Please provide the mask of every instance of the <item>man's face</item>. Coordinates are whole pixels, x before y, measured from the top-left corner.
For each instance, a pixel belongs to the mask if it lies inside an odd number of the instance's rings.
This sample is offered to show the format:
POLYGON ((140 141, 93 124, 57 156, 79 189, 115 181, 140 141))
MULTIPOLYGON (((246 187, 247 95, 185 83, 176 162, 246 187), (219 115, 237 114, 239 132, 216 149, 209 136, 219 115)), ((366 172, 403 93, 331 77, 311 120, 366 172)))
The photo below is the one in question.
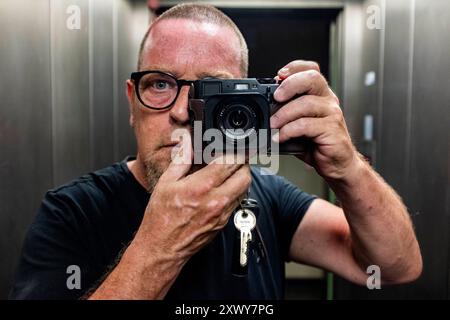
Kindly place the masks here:
MULTIPOLYGON (((239 39, 231 28, 204 22, 200 22, 181 19, 167 19, 159 22, 153 26, 143 51, 142 58, 141 70, 157 70, 169 73, 180 79, 195 80, 207 77, 228 78, 241 78, 240 69, 241 55, 239 39)), ((143 167, 148 188, 152 190, 161 175, 167 168, 171 160, 171 151, 176 141, 171 141, 171 134, 176 129, 184 128, 189 129, 188 103, 188 87, 183 87, 174 105, 168 110, 157 111, 147 108, 140 103, 134 93, 134 84, 128 80, 127 85, 127 93, 130 105, 130 123, 133 127, 136 135, 138 149, 137 160, 143 167)))

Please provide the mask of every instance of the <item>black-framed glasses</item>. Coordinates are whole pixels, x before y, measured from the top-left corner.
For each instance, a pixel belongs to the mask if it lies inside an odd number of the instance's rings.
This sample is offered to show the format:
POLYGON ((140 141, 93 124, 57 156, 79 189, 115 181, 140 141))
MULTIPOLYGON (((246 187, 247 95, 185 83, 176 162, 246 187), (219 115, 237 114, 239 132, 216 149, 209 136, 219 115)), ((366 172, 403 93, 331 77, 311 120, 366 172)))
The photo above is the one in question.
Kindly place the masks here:
POLYGON ((167 73, 159 71, 151 70, 147 71, 132 72, 131 77, 134 83, 136 95, 141 103, 146 107, 156 110, 162 110, 170 108, 175 102, 183 86, 188 85, 190 86, 190 97, 191 95, 194 81, 178 79, 167 73))

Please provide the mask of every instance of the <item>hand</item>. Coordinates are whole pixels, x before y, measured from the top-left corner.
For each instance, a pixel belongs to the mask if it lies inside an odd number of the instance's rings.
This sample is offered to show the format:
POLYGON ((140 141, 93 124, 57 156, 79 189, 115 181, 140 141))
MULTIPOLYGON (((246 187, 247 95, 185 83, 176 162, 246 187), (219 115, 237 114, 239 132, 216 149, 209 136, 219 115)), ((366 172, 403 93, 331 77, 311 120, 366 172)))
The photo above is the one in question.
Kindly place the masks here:
POLYGON ((173 160, 156 185, 144 215, 142 223, 135 238, 144 246, 150 243, 154 254, 160 254, 169 258, 175 257, 185 262, 205 245, 226 225, 231 214, 246 193, 251 183, 251 177, 248 164, 226 164, 223 157, 217 158, 209 164, 196 172, 189 174, 192 160, 192 149, 190 139, 183 139, 183 146, 173 160))
POLYGON ((314 167, 320 175, 327 179, 341 179, 348 175, 361 161, 351 141, 337 97, 329 87, 326 80, 321 74, 317 63, 306 61, 298 60, 290 63, 279 71, 277 78, 283 80, 274 94, 275 101, 285 104, 271 118, 271 127, 281 131, 273 138, 281 143, 295 137, 306 137, 312 139, 314 145, 310 151, 298 157, 314 167))

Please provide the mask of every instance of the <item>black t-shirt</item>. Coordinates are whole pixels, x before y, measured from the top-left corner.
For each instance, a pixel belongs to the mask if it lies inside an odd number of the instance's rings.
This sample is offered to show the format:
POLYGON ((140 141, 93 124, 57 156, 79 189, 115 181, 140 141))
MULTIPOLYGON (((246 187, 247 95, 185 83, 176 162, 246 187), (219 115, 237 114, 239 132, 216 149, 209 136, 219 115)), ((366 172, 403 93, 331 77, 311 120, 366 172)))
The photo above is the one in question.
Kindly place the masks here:
MULTIPOLYGON (((82 177, 46 193, 36 217, 29 230, 25 240, 10 298, 15 299, 76 299, 81 297, 90 289, 98 284, 110 267, 115 264, 122 250, 129 244, 139 227, 150 196, 129 171, 126 160, 82 177), (73 265, 79 267, 81 284, 80 289, 68 284, 68 279, 75 274, 73 265)), ((248 273, 237 276, 233 266, 237 234, 232 219, 213 241, 191 258, 186 264, 167 294, 166 299, 282 299, 284 294, 284 262, 288 260, 288 251, 293 234, 314 197, 302 191, 280 176, 260 174, 260 168, 252 168, 252 180, 250 196, 258 201, 257 226, 254 230, 254 240, 249 251, 248 273)))

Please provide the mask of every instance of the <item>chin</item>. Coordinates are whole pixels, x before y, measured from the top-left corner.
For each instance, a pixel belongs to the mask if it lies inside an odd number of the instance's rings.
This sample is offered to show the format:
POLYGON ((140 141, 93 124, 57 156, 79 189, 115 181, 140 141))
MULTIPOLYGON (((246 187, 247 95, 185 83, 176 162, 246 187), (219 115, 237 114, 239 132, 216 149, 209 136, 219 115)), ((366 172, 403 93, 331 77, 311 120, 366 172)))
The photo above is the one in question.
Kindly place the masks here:
POLYGON ((171 148, 162 148, 154 152, 144 155, 144 166, 146 175, 146 179, 148 183, 150 191, 152 191, 157 182, 162 174, 166 171, 171 161, 171 148))

